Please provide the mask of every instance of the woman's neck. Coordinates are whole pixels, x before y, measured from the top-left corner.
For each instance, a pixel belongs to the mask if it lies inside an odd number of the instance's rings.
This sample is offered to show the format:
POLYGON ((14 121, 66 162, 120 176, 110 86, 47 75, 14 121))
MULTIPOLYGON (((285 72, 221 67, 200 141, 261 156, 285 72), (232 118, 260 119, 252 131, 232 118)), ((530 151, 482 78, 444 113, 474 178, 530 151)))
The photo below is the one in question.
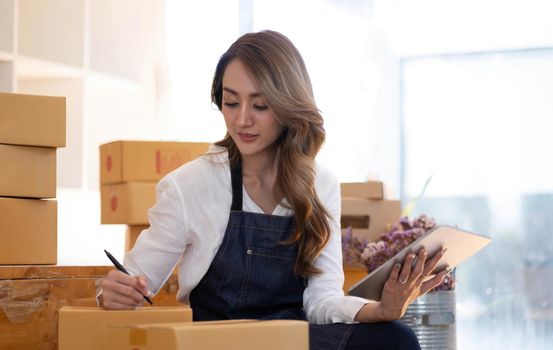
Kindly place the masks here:
POLYGON ((283 195, 277 183, 278 152, 274 151, 267 154, 259 154, 252 156, 242 156, 242 168, 243 184, 251 200, 266 214, 272 214, 277 206, 282 201, 283 195))
POLYGON ((244 178, 256 178, 264 182, 270 179, 276 179, 277 167, 277 154, 276 150, 277 149, 273 150, 254 155, 241 155, 242 161, 242 173, 244 178))

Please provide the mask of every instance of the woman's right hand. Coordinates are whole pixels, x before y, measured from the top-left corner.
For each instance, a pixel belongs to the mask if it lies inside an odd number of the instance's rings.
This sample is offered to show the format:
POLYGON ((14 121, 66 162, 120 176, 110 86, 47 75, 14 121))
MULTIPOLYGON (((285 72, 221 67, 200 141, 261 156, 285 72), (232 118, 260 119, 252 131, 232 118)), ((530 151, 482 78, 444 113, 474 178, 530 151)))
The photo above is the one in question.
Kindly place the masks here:
POLYGON ((148 289, 146 277, 142 276, 131 276, 117 270, 111 270, 100 283, 101 293, 98 298, 99 305, 105 309, 122 310, 130 310, 134 309, 142 304, 144 300, 144 296, 150 296, 151 294, 148 289))

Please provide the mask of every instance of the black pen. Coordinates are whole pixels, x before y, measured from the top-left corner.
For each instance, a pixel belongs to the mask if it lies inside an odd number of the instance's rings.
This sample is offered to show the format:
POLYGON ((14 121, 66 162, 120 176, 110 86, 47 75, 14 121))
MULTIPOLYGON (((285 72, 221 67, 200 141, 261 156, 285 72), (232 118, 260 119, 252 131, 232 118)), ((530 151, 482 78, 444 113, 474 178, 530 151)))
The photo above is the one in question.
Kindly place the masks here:
MULTIPOLYGON (((110 260, 118 270, 128 275, 130 275, 128 271, 124 268, 124 266, 119 263, 108 251, 104 249, 104 251, 110 260)), ((152 301, 147 296, 143 296, 143 297, 149 304, 153 305, 152 301)))

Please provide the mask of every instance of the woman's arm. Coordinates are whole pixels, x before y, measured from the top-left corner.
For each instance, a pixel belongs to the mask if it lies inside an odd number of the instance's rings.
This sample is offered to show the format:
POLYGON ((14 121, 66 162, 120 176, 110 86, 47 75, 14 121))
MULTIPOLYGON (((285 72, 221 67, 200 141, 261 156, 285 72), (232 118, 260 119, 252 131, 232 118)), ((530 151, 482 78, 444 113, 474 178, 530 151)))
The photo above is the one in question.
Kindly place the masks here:
POLYGON ((305 310, 310 323, 323 324, 340 322, 347 323, 354 323, 354 317, 365 304, 370 303, 366 299, 350 296, 344 296, 343 290, 344 276, 342 262, 342 254, 340 220, 341 201, 339 181, 329 170, 317 165, 316 187, 319 198, 330 214, 329 222, 331 231, 330 240, 314 263, 316 267, 322 270, 321 275, 310 277, 308 286, 304 292, 303 301, 305 310))
POLYGON ((148 212, 150 228, 142 232, 133 249, 125 256, 125 265, 131 276, 126 275, 117 271, 112 271, 101 281, 100 285, 102 292, 99 301, 102 307, 114 309, 125 309, 134 308, 143 302, 143 295, 153 295, 159 290, 168 277, 184 251, 187 244, 185 211, 183 207, 183 200, 177 185, 171 176, 167 176, 156 185, 157 197, 157 202, 148 212))

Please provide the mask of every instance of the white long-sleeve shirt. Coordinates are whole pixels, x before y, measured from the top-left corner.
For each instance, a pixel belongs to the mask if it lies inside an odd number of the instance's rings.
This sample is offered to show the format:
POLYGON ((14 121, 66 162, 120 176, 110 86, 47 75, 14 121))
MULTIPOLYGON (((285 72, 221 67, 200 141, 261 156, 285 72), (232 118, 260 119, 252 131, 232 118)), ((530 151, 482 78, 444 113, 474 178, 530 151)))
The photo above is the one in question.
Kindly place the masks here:
MULTIPOLYGON (((231 178, 227 152, 217 146, 211 146, 207 154, 182 166, 162 179, 157 186, 157 203, 148 212, 150 227, 141 233, 134 247, 125 257, 125 265, 132 275, 146 275, 151 292, 157 293, 169 277, 176 264, 180 263, 178 272, 179 290, 177 297, 180 302, 188 303, 189 294, 198 284, 208 270, 223 239, 228 221, 232 199, 231 178)), ((328 170, 317 163, 315 186, 319 198, 330 214, 331 238, 314 264, 323 272, 319 275, 309 278, 309 282, 303 296, 303 305, 310 323, 323 324, 342 322, 347 323, 354 322, 354 317, 367 300, 351 296, 344 296, 342 288, 344 280, 342 261, 340 218, 341 201, 339 184, 335 176, 328 170)), ((258 213, 263 212, 248 195, 243 188, 243 211, 258 213)), ((274 210, 273 215, 290 216, 294 213, 281 203, 274 210)))

